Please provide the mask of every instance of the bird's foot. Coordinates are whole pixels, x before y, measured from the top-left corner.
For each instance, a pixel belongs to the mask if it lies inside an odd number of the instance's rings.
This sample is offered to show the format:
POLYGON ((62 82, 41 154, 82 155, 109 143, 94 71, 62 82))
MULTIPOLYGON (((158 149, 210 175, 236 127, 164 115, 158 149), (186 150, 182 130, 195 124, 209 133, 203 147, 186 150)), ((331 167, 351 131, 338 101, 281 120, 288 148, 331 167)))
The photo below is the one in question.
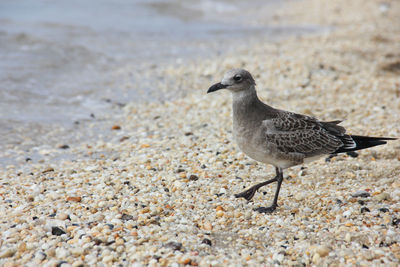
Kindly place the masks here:
POLYGON ((256 211, 260 213, 271 213, 276 210, 277 205, 272 205, 268 207, 263 207, 255 208, 254 211, 256 211))
POLYGON ((250 201, 253 197, 255 194, 257 190, 257 188, 253 187, 255 186, 251 187, 251 188, 244 191, 238 194, 233 195, 237 198, 241 198, 240 197, 244 198, 248 201, 250 201))

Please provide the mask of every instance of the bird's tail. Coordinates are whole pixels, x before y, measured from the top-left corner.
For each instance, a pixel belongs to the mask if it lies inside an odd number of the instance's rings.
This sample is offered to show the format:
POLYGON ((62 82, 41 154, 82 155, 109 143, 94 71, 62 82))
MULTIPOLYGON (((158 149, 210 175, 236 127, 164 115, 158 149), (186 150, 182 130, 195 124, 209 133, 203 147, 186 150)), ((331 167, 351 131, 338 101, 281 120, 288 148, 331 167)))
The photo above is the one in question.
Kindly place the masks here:
POLYGON ((388 140, 395 140, 398 138, 380 137, 359 136, 355 135, 345 135, 341 138, 344 145, 336 151, 333 153, 338 153, 349 152, 363 149, 380 145, 386 144, 388 140))

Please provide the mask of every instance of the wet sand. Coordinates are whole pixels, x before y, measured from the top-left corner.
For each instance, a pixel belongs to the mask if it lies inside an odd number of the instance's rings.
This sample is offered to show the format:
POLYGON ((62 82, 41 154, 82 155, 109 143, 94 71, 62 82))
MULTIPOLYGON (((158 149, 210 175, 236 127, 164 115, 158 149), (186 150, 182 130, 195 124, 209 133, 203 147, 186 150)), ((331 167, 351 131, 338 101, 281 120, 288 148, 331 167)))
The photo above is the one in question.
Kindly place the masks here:
POLYGON ((274 175, 273 167, 260 164, 244 156, 234 144, 231 129, 231 101, 229 93, 221 92, 210 95, 204 94, 211 84, 219 81, 226 70, 235 67, 243 67, 254 73, 259 94, 264 101, 275 107, 315 116, 323 120, 345 119, 343 124, 351 134, 400 137, 400 30, 398 18, 400 7, 399 1, 324 1, 304 0, 278 10, 272 22, 277 25, 286 17, 295 25, 319 24, 333 29, 322 34, 290 38, 274 42, 258 41, 223 55, 181 63, 151 66, 133 74, 128 63, 113 73, 126 88, 135 88, 137 79, 146 78, 169 97, 163 102, 129 103, 114 114, 104 115, 102 119, 109 134, 67 148, 42 148, 37 151, 45 157, 42 162, 25 161, 25 151, 11 148, 2 152, 20 154, 19 164, 10 165, 0 171, 0 195, 3 200, 0 206, 1 234, 0 264, 11 266, 15 264, 37 264, 51 266, 62 263, 66 266, 97 265, 152 266, 224 266, 228 265, 253 266, 280 264, 287 266, 372 266, 398 266, 400 258, 399 234, 400 166, 400 142, 394 141, 387 145, 361 151, 357 159, 342 155, 327 162, 323 159, 304 166, 295 167, 288 170, 282 187, 277 211, 270 215, 255 213, 253 208, 270 204, 275 187, 267 187, 256 194, 252 202, 234 198, 233 194, 274 175), (47 161, 51 157, 71 150, 76 156, 71 160, 47 161))
MULTIPOLYGON (((52 3, 41 0, 27 0, 23 2, 0 2, 0 42, 2 46, 0 53, 0 141, 0 151, 16 146, 25 151, 25 156, 36 162, 44 158, 33 151, 45 147, 56 147, 61 144, 78 144, 110 133, 104 126, 103 115, 118 114, 120 106, 129 102, 157 101, 166 100, 172 93, 182 91, 171 87, 169 95, 164 94, 153 82, 161 79, 153 68, 178 63, 183 66, 195 58, 209 58, 249 45, 247 38, 253 39, 253 43, 265 39, 270 41, 298 34, 306 34, 323 30, 323 28, 315 25, 271 25, 262 19, 271 17, 271 12, 283 4, 278 1, 270 1, 258 8, 260 1, 256 0, 246 4, 246 12, 240 12, 244 5, 239 1, 220 1, 213 4, 207 0, 195 1, 136 1, 119 0, 112 3, 105 1, 60 1, 52 3), (222 49, 218 44, 225 40, 229 40, 222 49), (58 131, 53 135, 47 133, 58 131)), ((15 161, 16 155, 0 156, 0 166, 19 163, 15 161)))

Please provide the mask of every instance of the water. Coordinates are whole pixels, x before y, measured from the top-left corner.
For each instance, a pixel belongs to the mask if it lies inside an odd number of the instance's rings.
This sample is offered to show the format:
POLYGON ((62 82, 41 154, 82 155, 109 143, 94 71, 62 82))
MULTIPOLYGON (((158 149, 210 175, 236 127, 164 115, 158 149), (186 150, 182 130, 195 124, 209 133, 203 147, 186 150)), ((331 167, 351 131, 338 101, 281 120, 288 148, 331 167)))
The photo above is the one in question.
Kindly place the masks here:
MULTIPOLYGON (((211 56, 224 51, 214 44, 220 41, 230 39, 229 48, 233 48, 246 37, 261 35, 268 36, 272 39, 287 35, 318 30, 318 28, 284 27, 270 27, 264 22, 282 2, 277 0, 264 1, 260 0, 247 1, 175 0, 146 1, 142 0, 115 0, 111 1, 99 0, 62 0, 58 1, 42 0, 20 0, 16 1, 0 1, 0 136, 0 149, 9 149, 19 145, 28 138, 33 146, 45 144, 48 140, 46 133, 49 128, 58 126, 66 128, 65 134, 78 126, 74 122, 93 119, 93 115, 112 111, 113 107, 110 103, 148 100, 142 90, 123 91, 116 86, 110 86, 113 70, 127 64, 139 66, 144 63, 174 62, 178 57, 185 59, 203 56, 211 56)), ((0 157, 0 163, 12 162, 11 157, 0 157)), ((28 151, 30 147, 23 147, 28 151)))

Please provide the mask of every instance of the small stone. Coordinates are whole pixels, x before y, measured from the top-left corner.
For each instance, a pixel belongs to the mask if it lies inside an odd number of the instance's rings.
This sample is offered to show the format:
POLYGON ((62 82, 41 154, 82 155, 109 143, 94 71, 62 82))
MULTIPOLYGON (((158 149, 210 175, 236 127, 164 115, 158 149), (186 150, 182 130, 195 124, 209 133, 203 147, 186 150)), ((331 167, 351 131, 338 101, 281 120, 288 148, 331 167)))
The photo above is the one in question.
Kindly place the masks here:
POLYGON ((58 227, 52 227, 52 234, 55 235, 59 236, 65 234, 67 233, 65 232, 60 228, 58 227))
MULTIPOLYGON (((183 185, 180 181, 176 180, 174 183, 175 188, 180 189, 184 186, 183 185)), ((183 174, 184 174, 185 177, 187 175, 184 173, 180 173, 183 174)))
POLYGON ((46 251, 46 252, 48 256, 53 257, 56 255, 56 252, 54 248, 51 248, 46 251))
POLYGON ((15 255, 14 254, 18 251, 14 248, 7 248, 9 249, 5 249, 0 252, 0 259, 5 258, 11 257, 15 255))
POLYGON ((168 243, 165 246, 165 247, 170 248, 174 250, 181 250, 182 248, 182 243, 172 241, 168 243))
POLYGON ((55 171, 54 170, 54 168, 50 167, 49 167, 42 171, 43 174, 46 173, 55 171))
POLYGON ((23 242, 19 245, 18 250, 18 251, 23 253, 24 252, 25 252, 27 247, 25 242, 23 242))
POLYGON ((192 181, 196 181, 200 178, 197 176, 192 174, 191 176, 190 174, 189 180, 192 181))
POLYGON ((345 217, 349 217, 352 213, 352 211, 350 210, 346 210, 348 211, 343 212, 343 216, 345 217))
POLYGON ((47 255, 44 253, 40 251, 35 254, 35 259, 39 261, 40 262, 47 258, 47 255))
POLYGON ((315 250, 315 252, 319 254, 322 257, 324 257, 328 255, 330 251, 330 248, 324 245, 322 245, 318 246, 315 250))
POLYGON ((307 196, 305 192, 302 192, 295 194, 294 198, 298 201, 300 201, 304 199, 305 199, 306 195, 307 196))
POLYGON ((124 243, 124 239, 121 238, 117 238, 115 242, 117 246, 118 245, 119 247, 119 245, 123 245, 125 242, 124 243))
POLYGON ((362 207, 360 210, 361 213, 370 212, 370 209, 366 207, 362 207))
POLYGON ((298 234, 298 238, 302 240, 306 239, 307 237, 306 233, 303 231, 299 231, 298 234))
POLYGON ((220 217, 224 216, 224 212, 221 210, 220 210, 216 212, 216 216, 219 217, 220 217))
POLYGON ((131 137, 127 136, 122 136, 124 137, 121 137, 119 141, 122 142, 129 139, 131 137))
POLYGON ((321 258, 319 254, 317 253, 315 253, 312 259, 312 261, 314 264, 318 264, 320 262, 321 258))
POLYGON ((390 200, 390 194, 386 193, 387 192, 383 192, 379 194, 374 197, 376 200, 381 201, 386 200, 390 200))
POLYGON ((219 205, 219 206, 216 207, 216 211, 224 211, 224 208, 223 207, 219 205))
POLYGON ((75 202, 81 202, 81 197, 79 196, 68 196, 66 200, 68 201, 75 202))
POLYGON ((111 230, 115 229, 114 228, 114 225, 109 223, 108 223, 104 225, 106 226, 104 227, 106 227, 111 230))
POLYGON ((56 257, 59 259, 64 259, 69 256, 70 252, 69 254, 69 251, 61 247, 60 247, 56 249, 56 257))
POLYGON ((362 190, 358 191, 352 194, 352 197, 358 197, 365 198, 370 197, 370 193, 366 191, 362 190))
POLYGON ((205 222, 203 226, 204 230, 205 230, 209 231, 213 229, 211 228, 213 228, 211 223, 210 222, 206 222, 206 224, 205 222))
POLYGON ((304 170, 300 170, 298 174, 299 176, 303 176, 307 175, 307 170, 303 169, 304 170))
POLYGON ((59 262, 54 266, 59 267, 63 267, 66 266, 64 265, 69 266, 68 262, 66 261, 61 261, 59 262))
POLYGON ((313 210, 311 208, 307 207, 306 206, 303 210, 303 212, 309 214, 313 212, 313 210))
POLYGON ((204 244, 208 244, 206 245, 212 246, 212 243, 210 239, 204 238, 201 243, 204 244))
POLYGON ((117 125, 113 125, 111 129, 114 130, 121 130, 121 126, 117 125))
POLYGON ((70 250, 73 256, 74 255, 76 257, 80 256, 80 255, 84 254, 84 249, 81 247, 77 247, 75 248, 74 248, 70 250))
POLYGON ((135 218, 131 215, 123 213, 121 219, 123 221, 127 221, 132 220, 135 218))
POLYGON ((58 215, 57 213, 57 218, 60 220, 64 220, 69 219, 69 215, 64 213, 59 213, 58 215))
POLYGON ((389 212, 389 209, 385 208, 380 208, 379 211, 384 213, 389 212))
POLYGON ((114 260, 114 256, 112 255, 107 255, 103 257, 102 260, 104 263, 109 263, 113 261, 114 260))
POLYGON ((191 259, 189 258, 184 258, 180 260, 179 263, 185 265, 187 265, 191 263, 191 259))
POLYGON ((58 148, 61 149, 69 149, 70 148, 69 145, 63 144, 65 145, 59 145, 58 148))
POLYGON ((73 262, 72 267, 81 267, 85 266, 84 262, 80 260, 73 262))
POLYGON ((351 242, 351 237, 350 233, 346 233, 344 240, 347 242, 351 242))

